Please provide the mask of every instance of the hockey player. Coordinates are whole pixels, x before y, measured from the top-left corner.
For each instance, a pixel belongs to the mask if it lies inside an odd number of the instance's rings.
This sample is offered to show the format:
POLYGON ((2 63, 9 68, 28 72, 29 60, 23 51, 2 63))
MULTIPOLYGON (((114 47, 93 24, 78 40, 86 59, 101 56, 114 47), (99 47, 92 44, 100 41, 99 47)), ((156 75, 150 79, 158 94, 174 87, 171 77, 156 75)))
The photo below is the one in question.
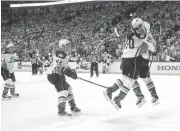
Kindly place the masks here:
POLYGON ((107 54, 107 59, 106 57, 107 65, 107 70, 109 70, 112 59, 111 60, 111 55, 109 54, 107 54))
MULTIPOLYGON (((121 107, 121 102, 126 96, 130 90, 133 86, 135 82, 138 77, 140 72, 141 60, 141 54, 142 43, 146 41, 151 41, 151 38, 149 38, 148 32, 146 28, 143 24, 143 23, 142 19, 138 18, 136 18, 132 20, 131 25, 132 27, 129 32, 128 30, 127 37, 127 43, 125 49, 123 50, 122 61, 122 78, 117 80, 116 81, 113 85, 105 90, 104 93, 105 98, 112 103, 112 104, 116 109, 120 109, 121 107), (120 93, 116 97, 112 99, 112 96, 113 92, 117 91, 120 87, 120 93)), ((155 52, 155 47, 151 44, 147 43, 149 47, 149 51, 150 50, 153 52, 155 52)))
POLYGON ((9 43, 6 47, 6 49, 5 54, 2 54, 3 61, 1 67, 1 75, 3 79, 5 82, 4 88, 2 96, 2 99, 5 100, 11 99, 11 97, 19 97, 19 94, 17 93, 15 93, 15 80, 16 82, 14 71, 14 60, 17 59, 17 55, 13 52, 15 52, 15 45, 13 43, 9 43), (10 88, 10 92, 11 96, 8 95, 8 92, 10 88))
POLYGON ((106 73, 107 67, 107 62, 106 58, 107 52, 104 52, 104 54, 102 54, 102 60, 103 66, 102 64, 103 68, 103 73, 106 73))
MULTIPOLYGON (((152 101, 151 101, 154 105, 159 104, 159 100, 156 90, 155 86, 150 76, 150 72, 149 63, 150 54, 152 55, 156 55, 156 53, 152 53, 152 52, 148 50, 148 45, 146 44, 148 42, 152 42, 148 44, 154 44, 156 48, 156 43, 152 35, 151 36, 150 28, 150 24, 146 22, 143 23, 143 24, 149 32, 148 31, 149 38, 150 36, 152 40, 150 41, 145 41, 147 42, 145 43, 143 43, 142 51, 141 55, 142 54, 141 66, 140 71, 140 78, 142 78, 142 79, 145 83, 152 97, 152 101)), ((143 94, 142 93, 140 89, 140 86, 138 82, 136 81, 133 86, 133 90, 138 99, 137 103, 136 104, 140 107, 145 103, 145 99, 143 94)), ((157 53, 157 48, 156 51, 157 53)))
POLYGON ((111 55, 109 54, 106 53, 108 52, 104 52, 103 57, 103 73, 105 73, 109 70, 111 61, 111 55))
POLYGON ((54 85, 59 95, 58 102, 58 114, 61 116, 68 116, 72 115, 70 114, 65 111, 66 103, 67 102, 68 102, 71 108, 72 113, 79 113, 81 110, 76 106, 74 98, 72 89, 71 87, 66 81, 65 75, 74 79, 77 79, 77 75, 75 71, 68 66, 68 58, 66 53, 69 53, 70 51, 70 46, 69 48, 70 43, 68 40, 64 39, 63 39, 59 41, 59 48, 54 54, 52 62, 47 70, 47 78, 50 83, 54 85))

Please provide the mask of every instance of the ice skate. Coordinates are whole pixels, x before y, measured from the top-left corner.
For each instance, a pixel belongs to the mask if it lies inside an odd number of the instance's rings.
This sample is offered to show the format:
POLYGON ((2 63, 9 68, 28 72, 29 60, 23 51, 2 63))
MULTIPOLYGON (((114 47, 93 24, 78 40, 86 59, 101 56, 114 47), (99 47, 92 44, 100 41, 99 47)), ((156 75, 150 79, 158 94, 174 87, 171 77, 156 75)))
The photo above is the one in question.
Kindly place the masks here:
POLYGON ((139 97, 137 102, 136 103, 136 104, 139 108, 146 103, 146 101, 144 97, 144 96, 140 97, 139 97))
POLYGON ((11 97, 14 98, 18 98, 19 96, 19 94, 17 93, 11 93, 11 97))
POLYGON ((110 101, 112 98, 112 92, 110 88, 108 88, 104 91, 103 92, 103 93, 107 101, 110 101))
POLYGON ((7 95, 8 94, 3 94, 2 96, 2 100, 11 100, 11 96, 7 95))
POLYGON ((63 110, 59 110, 58 113, 59 116, 72 116, 72 114, 68 113, 67 112, 63 110))
POLYGON ((71 108, 71 113, 72 111, 73 115, 77 115, 81 114, 81 109, 80 109, 76 106, 75 106, 71 108))
POLYGON ((121 100, 119 96, 116 96, 115 98, 110 101, 113 106, 118 110, 121 108, 121 100))
POLYGON ((157 105, 160 104, 158 96, 154 96, 156 97, 153 97, 151 102, 152 102, 153 105, 157 105))
POLYGON ((71 108, 71 113, 72 111, 73 115, 77 115, 81 113, 81 109, 80 109, 76 106, 75 101, 74 99, 73 99, 69 101, 69 104, 71 108))

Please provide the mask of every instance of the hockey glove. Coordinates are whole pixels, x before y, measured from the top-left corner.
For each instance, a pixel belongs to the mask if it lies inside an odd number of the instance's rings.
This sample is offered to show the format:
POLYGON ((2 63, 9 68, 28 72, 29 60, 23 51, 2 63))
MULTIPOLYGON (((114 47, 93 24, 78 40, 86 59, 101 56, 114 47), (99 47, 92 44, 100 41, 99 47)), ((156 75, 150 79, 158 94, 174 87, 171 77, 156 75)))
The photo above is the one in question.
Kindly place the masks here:
POLYGON ((10 75, 9 73, 10 77, 14 83, 16 81, 14 73, 10 73, 10 75))
POLYGON ((71 78, 76 80, 77 78, 77 74, 75 70, 73 69, 71 69, 71 74, 72 72, 71 77, 71 78))
POLYGON ((74 69, 70 69, 70 67, 66 67, 68 68, 63 68, 62 73, 63 71, 63 74, 67 75, 67 76, 72 78, 73 79, 77 79, 77 74, 74 69))
POLYGON ((157 54, 157 52, 153 52, 149 51, 149 54, 153 56, 156 56, 157 54))

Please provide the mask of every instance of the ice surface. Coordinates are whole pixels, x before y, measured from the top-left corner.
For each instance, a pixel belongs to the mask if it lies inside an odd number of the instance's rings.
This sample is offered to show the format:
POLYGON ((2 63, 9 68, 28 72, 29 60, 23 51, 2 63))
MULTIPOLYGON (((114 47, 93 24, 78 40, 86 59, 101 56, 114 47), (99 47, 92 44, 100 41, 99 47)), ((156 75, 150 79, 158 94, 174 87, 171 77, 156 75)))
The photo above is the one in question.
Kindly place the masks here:
MULTIPOLYGON (((39 76, 41 75, 33 76, 27 72, 18 72, 15 74, 17 80, 16 89, 19 94, 20 92, 20 97, 16 99, 9 101, 1 101, 1 130, 4 131, 71 131, 75 130, 80 131, 146 131, 180 131, 180 85, 179 87, 180 76, 164 76, 160 75, 152 76, 157 89, 158 94, 160 98, 160 104, 154 107, 151 103, 151 97, 144 83, 140 79, 139 81, 142 91, 145 96, 147 101, 145 105, 141 108, 136 107, 135 103, 137 99, 131 90, 128 95, 125 99, 122 104, 122 109, 118 111, 109 103, 105 99, 102 92, 103 92, 104 88, 93 85, 88 83, 81 80, 73 80, 68 78, 67 80, 73 88, 76 101, 78 107, 82 109, 82 116, 74 116, 72 119, 68 117, 66 118, 62 118, 57 115, 57 94, 55 88, 46 80, 46 76, 39 76)), ((77 74, 81 77, 106 86, 110 86, 121 75, 115 74, 108 74, 100 75, 99 78, 89 78, 89 74, 77 74)), ((67 106, 67 111, 70 111, 68 104, 67 106)))

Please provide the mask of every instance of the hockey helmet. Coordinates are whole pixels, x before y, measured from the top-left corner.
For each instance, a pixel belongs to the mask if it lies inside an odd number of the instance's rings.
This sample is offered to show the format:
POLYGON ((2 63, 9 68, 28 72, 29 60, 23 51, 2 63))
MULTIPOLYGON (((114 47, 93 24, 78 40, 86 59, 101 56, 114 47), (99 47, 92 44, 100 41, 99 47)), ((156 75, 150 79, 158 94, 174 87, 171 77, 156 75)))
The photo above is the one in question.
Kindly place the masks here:
POLYGON ((6 47, 7 49, 11 48, 15 48, 15 45, 13 43, 9 43, 6 47))
POLYGON ((137 29, 141 28, 143 24, 143 20, 140 18, 137 18, 133 19, 131 23, 132 27, 132 28, 137 29))
POLYGON ((71 42, 69 40, 65 39, 61 39, 59 42, 59 48, 61 48, 65 45, 69 44, 71 42))

